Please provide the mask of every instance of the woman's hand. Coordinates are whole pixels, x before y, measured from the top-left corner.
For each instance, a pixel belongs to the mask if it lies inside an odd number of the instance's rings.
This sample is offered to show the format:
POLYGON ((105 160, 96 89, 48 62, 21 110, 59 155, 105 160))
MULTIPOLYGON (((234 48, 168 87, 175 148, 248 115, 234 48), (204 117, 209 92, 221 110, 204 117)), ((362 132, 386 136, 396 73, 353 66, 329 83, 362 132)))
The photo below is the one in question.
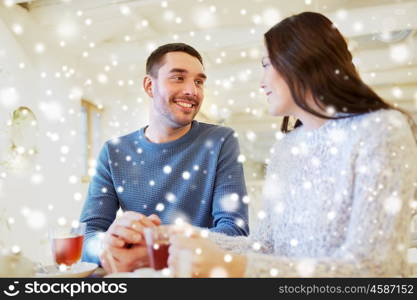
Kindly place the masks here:
POLYGON ((210 277, 243 277, 246 266, 246 256, 229 253, 223 250, 213 242, 207 238, 207 231, 202 231, 193 229, 191 233, 189 229, 182 232, 176 232, 171 236, 169 252, 168 266, 169 266, 173 276, 178 277, 201 277, 205 278, 210 277))

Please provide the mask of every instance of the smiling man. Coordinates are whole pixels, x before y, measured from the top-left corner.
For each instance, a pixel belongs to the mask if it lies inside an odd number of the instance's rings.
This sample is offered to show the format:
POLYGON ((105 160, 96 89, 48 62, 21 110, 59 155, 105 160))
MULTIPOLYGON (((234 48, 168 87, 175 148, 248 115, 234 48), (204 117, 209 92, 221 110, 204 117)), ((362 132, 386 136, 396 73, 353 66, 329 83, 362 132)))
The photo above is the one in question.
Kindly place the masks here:
POLYGON ((143 81, 143 89, 151 99, 149 125, 137 131, 106 143, 101 152, 97 161, 97 171, 91 182, 80 220, 87 223, 87 231, 83 254, 83 261, 99 262, 108 272, 121 271, 130 271, 149 264, 142 232, 144 227, 185 221, 200 227, 234 236, 248 234, 247 205, 243 199, 246 193, 242 164, 238 163, 239 149, 238 142, 233 131, 229 128, 198 122, 194 120, 203 102, 206 77, 201 56, 193 47, 182 43, 162 45, 150 54, 146 64, 146 75, 143 81), (104 251, 100 251, 97 246, 97 238, 99 232, 104 232, 104 251), (125 212, 116 219, 116 213, 120 207, 125 212))

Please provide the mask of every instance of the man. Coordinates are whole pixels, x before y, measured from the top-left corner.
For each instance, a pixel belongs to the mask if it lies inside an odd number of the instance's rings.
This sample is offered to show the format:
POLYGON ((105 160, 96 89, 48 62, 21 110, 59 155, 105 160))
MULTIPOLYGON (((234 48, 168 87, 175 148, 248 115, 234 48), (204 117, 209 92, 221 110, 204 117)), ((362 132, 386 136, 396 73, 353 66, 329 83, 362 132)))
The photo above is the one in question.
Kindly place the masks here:
POLYGON ((87 198, 80 220, 87 223, 86 240, 83 253, 83 260, 101 263, 107 272, 122 271, 130 271, 149 264, 142 232, 144 227, 183 221, 229 235, 248 235, 247 205, 241 201, 246 194, 242 164, 237 161, 239 153, 238 142, 232 129, 193 121, 203 102, 205 76, 201 55, 191 46, 181 43, 162 45, 150 55, 146 64, 146 75, 143 81, 144 90, 151 99, 150 117, 148 126, 132 133, 106 143, 100 153, 97 164, 97 171, 91 182, 87 198), (98 232, 104 232, 104 250, 98 258, 96 238, 98 232), (126 213, 115 219, 119 207, 126 213))

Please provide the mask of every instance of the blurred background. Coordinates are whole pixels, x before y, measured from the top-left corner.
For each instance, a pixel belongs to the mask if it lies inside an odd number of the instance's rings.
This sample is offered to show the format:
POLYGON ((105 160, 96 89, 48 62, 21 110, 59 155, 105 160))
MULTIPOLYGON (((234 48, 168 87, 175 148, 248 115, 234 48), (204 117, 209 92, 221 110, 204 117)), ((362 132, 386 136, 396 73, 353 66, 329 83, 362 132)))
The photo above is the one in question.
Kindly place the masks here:
POLYGON ((238 132, 250 201, 251 224, 256 222, 259 199, 270 148, 279 130, 281 119, 268 116, 266 99, 260 87, 263 32, 284 18, 305 11, 318 11, 329 17, 346 37, 356 65, 363 79, 388 101, 417 115, 417 1, 397 0, 241 0, 237 1, 203 0, 35 0, 31 1, 1 0, 0 5, 0 248, 23 253, 33 259, 47 261, 51 258, 46 234, 48 225, 54 223, 64 224, 77 220, 85 198, 90 178, 94 175, 96 155, 106 140, 132 132, 147 124, 149 100, 142 89, 146 57, 159 45, 170 42, 185 42, 195 47, 203 56, 208 77, 205 101, 197 119, 201 121, 229 126, 238 132))

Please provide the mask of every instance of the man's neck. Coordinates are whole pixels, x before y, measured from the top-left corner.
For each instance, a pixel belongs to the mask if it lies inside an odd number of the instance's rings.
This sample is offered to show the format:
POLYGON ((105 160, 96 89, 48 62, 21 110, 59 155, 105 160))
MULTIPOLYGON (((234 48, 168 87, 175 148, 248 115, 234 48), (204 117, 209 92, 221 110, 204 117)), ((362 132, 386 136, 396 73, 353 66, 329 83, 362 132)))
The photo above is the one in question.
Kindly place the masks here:
POLYGON ((173 128, 168 126, 162 122, 156 123, 158 122, 151 122, 145 130, 145 137, 150 141, 154 143, 165 143, 173 141, 178 139, 186 134, 191 128, 191 123, 183 127, 173 128))

